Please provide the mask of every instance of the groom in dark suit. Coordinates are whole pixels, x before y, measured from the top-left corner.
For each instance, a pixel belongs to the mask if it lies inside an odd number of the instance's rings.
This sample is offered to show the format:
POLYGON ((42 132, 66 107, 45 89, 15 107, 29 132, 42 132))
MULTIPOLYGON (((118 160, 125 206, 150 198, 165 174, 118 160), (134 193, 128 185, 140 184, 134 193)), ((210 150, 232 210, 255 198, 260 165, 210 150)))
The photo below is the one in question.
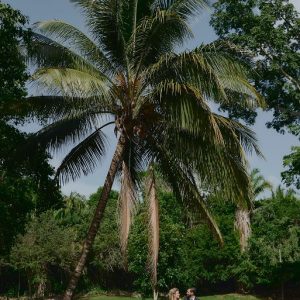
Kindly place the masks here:
POLYGON ((194 288, 190 288, 187 290, 186 297, 185 295, 184 300, 201 300, 197 297, 196 296, 196 289, 194 288))

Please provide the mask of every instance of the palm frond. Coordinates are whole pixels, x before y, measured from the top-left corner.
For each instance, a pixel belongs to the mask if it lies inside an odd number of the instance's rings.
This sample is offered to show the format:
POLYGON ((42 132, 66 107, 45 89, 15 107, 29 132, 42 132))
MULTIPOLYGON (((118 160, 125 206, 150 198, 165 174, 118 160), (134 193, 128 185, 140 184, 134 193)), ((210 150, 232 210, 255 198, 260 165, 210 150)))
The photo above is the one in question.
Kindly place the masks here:
POLYGON ((224 143, 222 135, 215 117, 205 100, 200 90, 193 86, 172 81, 166 81, 156 85, 153 91, 153 95, 149 95, 149 102, 154 101, 158 102, 162 112, 163 117, 166 123, 170 123, 176 128, 188 131, 194 134, 201 131, 201 135, 206 136, 214 140, 215 144, 222 144, 224 143), (206 131, 203 131, 204 127, 206 131))
POLYGON ((226 146, 230 152, 230 145, 236 144, 236 148, 242 146, 244 151, 247 153, 252 154, 254 151, 256 155, 264 159, 264 157, 258 145, 258 141, 255 132, 246 126, 234 120, 232 120, 216 114, 213 115, 221 131, 224 135, 224 139, 227 140, 226 146), (232 136, 231 140, 227 135, 231 135, 232 136), (236 139, 233 138, 236 137, 236 139))
POLYGON ((165 144, 170 150, 176 148, 173 151, 174 155, 180 159, 182 163, 190 165, 199 178, 204 184, 204 186, 208 186, 211 191, 215 193, 221 193, 227 199, 239 204, 244 207, 248 207, 251 202, 252 196, 251 186, 247 170, 248 170, 247 164, 244 152, 241 146, 239 148, 238 139, 233 137, 234 133, 231 133, 229 136, 224 134, 221 129, 223 140, 225 141, 224 145, 217 145, 203 137, 195 135, 183 133, 173 133, 175 140, 170 142, 166 141, 165 144), (228 139, 235 139, 234 143, 228 147, 228 139), (187 157, 185 149, 189 149, 189 154, 187 157))
POLYGON ((78 116, 75 118, 70 118, 62 119, 47 126, 43 128, 33 135, 31 137, 28 142, 28 147, 31 149, 36 144, 40 145, 41 147, 49 149, 51 151, 57 151, 62 148, 60 147, 75 143, 81 140, 85 136, 89 134, 98 124, 98 120, 96 116, 78 116))
POLYGON ((85 58, 87 61, 95 66, 104 73, 108 71, 113 71, 114 69, 110 62, 103 53, 90 38, 78 29, 70 24, 60 20, 49 20, 35 23, 35 29, 42 33, 45 36, 50 39, 54 39, 58 44, 65 45, 66 48, 70 48, 75 50, 80 56, 85 58))
POLYGON ((245 152, 250 153, 254 150, 257 155, 262 155, 257 144, 257 140, 254 133, 245 126, 237 122, 218 115, 211 112, 201 94, 195 87, 174 82, 168 82, 162 86, 159 85, 155 88, 162 93, 153 100, 158 102, 161 108, 166 108, 162 113, 164 121, 162 121, 162 128, 158 130, 158 137, 161 130, 166 130, 164 140, 160 141, 183 162, 190 164, 200 172, 202 180, 206 180, 213 186, 221 188, 230 187, 229 200, 231 197, 235 201, 251 201, 251 195, 249 193, 249 179, 245 152), (185 149, 188 147, 189 151, 189 155, 187 157, 185 149))
POLYGON ((119 218, 120 238, 121 248, 123 253, 125 254, 127 249, 128 239, 131 225, 133 216, 135 211, 137 195, 136 194, 136 188, 134 183, 131 177, 130 170, 124 160, 122 164, 121 187, 119 197, 119 218))
POLYGON ((92 74, 101 74, 104 78, 106 75, 97 68, 92 63, 82 56, 74 52, 74 50, 69 47, 63 45, 41 34, 33 32, 32 41, 32 49, 27 52, 27 59, 29 63, 35 66, 42 68, 54 67, 67 68, 71 68, 79 70, 88 72, 92 74))
POLYGON ((254 199, 255 199, 263 192, 267 190, 269 190, 271 191, 273 187, 271 183, 264 178, 260 173, 259 169, 255 168, 250 173, 252 188, 253 186, 254 199))
POLYGON ((71 150, 65 157, 58 168, 56 172, 56 176, 63 185, 71 180, 75 180, 79 178, 82 174, 87 175, 93 171, 101 159, 105 155, 106 138, 104 134, 101 130, 103 126, 96 130, 90 135, 71 150))
POLYGON ((127 62, 125 40, 124 38, 125 22, 122 17, 123 11, 127 6, 127 1, 121 0, 118 1, 112 0, 90 1, 86 0, 70 0, 82 8, 87 17, 87 23, 94 38, 102 48, 109 60, 117 66, 126 69, 127 62))
POLYGON ((161 82, 174 80, 180 84, 193 86, 201 91, 203 98, 220 103, 230 103, 234 100, 241 100, 245 106, 249 105, 252 107, 262 106, 264 103, 261 97, 251 85, 247 82, 247 71, 242 65, 234 61, 227 55, 222 52, 218 52, 213 48, 209 48, 210 52, 203 46, 190 51, 179 54, 172 53, 161 56, 158 62, 150 66, 144 73, 147 79, 152 85, 156 85, 161 82), (243 97, 233 99, 236 94, 243 97))
MULTIPOLYGON (((224 244, 223 238, 220 230, 213 216, 209 210, 205 201, 198 188, 197 189, 195 178, 193 177, 191 172, 184 172, 182 167, 177 166, 172 168, 172 172, 177 171, 176 175, 180 176, 180 181, 175 187, 175 191, 180 191, 180 193, 182 200, 186 205, 190 209, 194 209, 200 216, 206 222, 219 243, 222 245, 224 244)), ((168 179, 171 179, 171 185, 173 181, 173 188, 174 186, 174 178, 170 177, 170 173, 168 179)))
POLYGON ((163 147, 163 143, 158 145, 156 141, 149 141, 149 147, 153 152, 153 156, 155 157, 157 165, 161 173, 172 188, 176 196, 181 200, 183 204, 188 210, 192 209, 199 214, 208 225, 221 245, 223 244, 223 240, 222 235, 216 222, 210 212, 203 197, 202 196, 196 184, 196 181, 193 174, 193 170, 191 165, 182 164, 170 150, 163 147))
POLYGON ((124 148, 123 160, 126 164, 128 166, 132 181, 133 181, 134 184, 138 189, 141 185, 141 178, 140 174, 143 172, 151 159, 151 157, 147 157, 147 153, 145 153, 145 149, 144 149, 141 141, 136 138, 135 139, 129 140, 128 141, 125 150, 124 148))
MULTIPOLYGON (((212 67, 215 73, 217 74, 220 81, 228 96, 232 93, 233 97, 228 97, 225 99, 220 99, 222 103, 224 100, 228 103, 232 103, 237 100, 238 95, 240 100, 245 100, 241 103, 247 107, 254 108, 266 106, 263 98, 249 82, 248 79, 251 71, 237 58, 238 53, 233 54, 239 50, 234 48, 234 44, 226 47, 218 45, 216 47, 213 42, 212 44, 204 45, 195 50, 199 53, 201 53, 212 67), (228 53, 228 47, 231 54, 228 53)), ((218 98, 214 100, 218 102, 218 98)))
POLYGON ((156 96, 150 95, 149 102, 160 106, 160 122, 157 123, 157 129, 151 132, 153 138, 156 139, 158 144, 164 145, 165 149, 174 155, 174 159, 185 165, 190 166, 200 179, 215 192, 221 191, 226 198, 245 207, 251 206, 252 195, 251 186, 247 169, 246 153, 256 152, 256 154, 261 155, 255 135, 251 130, 241 124, 218 115, 211 112, 200 92, 195 87, 174 82, 170 82, 160 86, 155 87, 158 91, 162 91, 161 95, 156 96), (189 149, 189 155, 186 154, 186 149, 189 149))
POLYGON ((192 17, 199 14, 204 8, 208 8, 208 1, 206 0, 155 0, 153 4, 153 9, 157 8, 169 11, 178 14, 178 15, 186 20, 188 20, 192 17))
POLYGON ((172 80, 180 84, 191 85, 201 91, 203 98, 212 100, 217 99, 226 99, 226 93, 220 79, 214 69, 200 52, 193 51, 191 52, 186 52, 179 54, 171 53, 161 56, 158 62, 152 65, 144 72, 146 77, 150 84, 155 86, 159 83, 172 80))
POLYGON ((157 195, 154 170, 152 166, 150 166, 149 174, 148 179, 146 185, 146 198, 148 210, 149 237, 149 255, 148 264, 151 274, 151 280, 152 286, 155 290, 157 283, 157 270, 159 250, 159 233, 160 229, 159 220, 159 203, 157 195))
POLYGON ((43 122, 56 121, 65 118, 70 118, 80 114, 105 114, 109 115, 114 113, 116 108, 110 105, 103 104, 103 102, 95 97, 86 98, 74 97, 70 98, 61 96, 32 96, 22 100, 12 101, 6 104, 5 107, 6 115, 12 118, 18 117, 33 118, 43 122))
MULTIPOLYGON (((217 126, 217 130, 209 130, 209 119, 205 119, 203 124, 195 122, 197 128, 192 130, 188 128, 179 126, 177 122, 173 123, 169 121, 165 124, 163 123, 157 130, 157 134, 152 134, 159 144, 163 145, 167 150, 174 155, 174 159, 188 166, 195 172, 202 182, 206 183, 214 192, 222 191, 223 196, 247 208, 252 199, 252 195, 251 186, 247 169, 248 169, 245 152, 255 151, 260 155, 260 151, 257 145, 255 135, 245 127, 237 122, 228 120, 224 123, 223 117, 212 113, 211 117, 214 121, 213 126, 217 126), (164 138, 160 137, 162 130, 164 138), (189 155, 186 154, 186 148, 189 152, 189 155), (217 131, 217 138, 215 136, 217 131)), ((204 119, 205 115, 199 114, 197 119, 204 119)), ((192 113, 189 117, 193 118, 192 113)))
POLYGON ((41 68, 36 71, 32 76, 32 83, 40 89, 46 90, 49 94, 59 95, 70 98, 75 97, 82 97, 86 98, 93 97, 102 98, 102 101, 109 101, 112 99, 107 81, 99 75, 87 73, 87 72, 74 69, 66 68, 57 68, 41 68))
POLYGON ((141 69, 146 66, 157 61, 161 55, 173 51, 174 47, 182 45, 185 40, 193 36, 192 32, 188 25, 178 14, 162 10, 157 10, 153 16, 145 17, 137 27, 135 38, 135 56, 134 60, 138 63, 138 68, 141 69))

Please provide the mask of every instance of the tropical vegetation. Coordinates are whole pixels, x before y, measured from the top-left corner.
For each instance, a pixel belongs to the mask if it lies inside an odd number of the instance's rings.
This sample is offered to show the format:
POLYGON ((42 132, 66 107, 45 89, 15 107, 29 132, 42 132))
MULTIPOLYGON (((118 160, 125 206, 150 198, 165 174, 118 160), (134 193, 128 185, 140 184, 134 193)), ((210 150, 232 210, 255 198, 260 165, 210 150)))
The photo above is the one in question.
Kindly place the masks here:
MULTIPOLYGON (((235 291, 250 292, 263 296, 280 297, 283 289, 286 299, 296 299, 299 291, 299 252, 300 233, 299 229, 300 199, 292 192, 277 188, 270 196, 254 202, 254 207, 251 217, 252 231, 247 252, 241 254, 239 246, 239 236, 234 227, 235 204, 228 205, 223 199, 207 199, 207 203, 220 227, 225 242, 223 248, 212 238, 208 224, 183 212, 182 206, 171 192, 159 188, 158 197, 160 208, 160 249, 158 261, 158 279, 157 288, 161 294, 165 294, 173 286, 178 286, 182 292, 189 286, 196 286, 202 295, 231 293, 235 291)), ((100 190, 87 199, 77 194, 72 194, 63 200, 64 205, 60 208, 50 210, 38 216, 32 215, 28 220, 24 232, 18 236, 10 252, 10 256, 3 259, 1 278, 1 292, 11 296, 24 295, 39 297, 62 293, 67 283, 68 276, 77 257, 80 253, 80 248, 101 191, 100 190)), ((79 283, 78 292, 90 295, 112 291, 126 291, 126 296, 134 292, 146 297, 152 296, 151 275, 146 270, 148 263, 148 246, 147 203, 143 200, 138 206, 128 243, 128 257, 122 256, 122 249, 118 240, 119 230, 117 209, 119 194, 112 191, 102 223, 101 229, 96 236, 84 274, 79 283)))
POLYGON ((73 295, 99 227, 116 174, 121 175, 120 210, 122 249, 125 254, 132 215, 140 182, 138 173, 148 169, 148 192, 150 233, 152 282, 154 293, 156 293, 159 238, 158 206, 156 194, 155 173, 157 168, 187 209, 197 210, 207 221, 217 237, 223 242, 217 225, 206 206, 200 189, 209 189, 210 193, 222 191, 232 201, 246 207, 251 200, 251 194, 245 153, 253 150, 260 155, 254 133, 244 125, 215 113, 209 108, 208 101, 232 104, 238 100, 246 106, 255 106, 261 103, 260 96, 247 80, 247 70, 237 60, 238 51, 230 43, 216 43, 200 46, 194 50, 177 53, 175 49, 193 35, 187 22, 204 8, 205 2, 201 0, 128 2, 74 0, 86 16, 89 35, 83 33, 71 25, 59 20, 51 20, 37 23, 33 35, 33 50, 27 52, 31 63, 37 67, 32 76, 32 81, 39 89, 39 95, 28 98, 12 112, 23 114, 27 112, 47 124, 29 140, 27 149, 33 155, 36 145, 55 151, 71 143, 75 144, 57 169, 57 176, 62 183, 93 171, 105 154, 106 140, 103 127, 113 126, 118 141, 96 210, 83 245, 81 254, 65 294, 65 299, 70 299, 73 295), (186 156, 185 148, 190 150, 186 156))
MULTIPOLYGON (((214 3, 214 9, 211 24, 221 40, 230 41, 246 50, 241 55, 241 59, 247 64, 251 65, 254 71, 252 74, 255 87, 264 97, 267 103, 267 109, 271 111, 274 118, 265 124, 281 133, 289 132, 300 138, 300 78, 299 74, 300 58, 300 41, 299 37, 300 25, 299 12, 289 0, 248 0, 244 1, 238 0, 219 0, 214 3)), ((297 146, 293 146, 291 154, 285 156, 283 166, 290 168, 282 173, 283 181, 288 185, 294 184, 299 186, 299 169, 300 161, 297 152, 297 146)), ((230 106, 226 104, 221 107, 228 111, 231 117, 244 119, 247 123, 254 123, 257 114, 255 110, 239 106, 230 106)))
MULTIPOLYGON (((274 111, 274 118, 268 125, 282 132, 299 133, 299 38, 299 15, 288 1, 216 1, 211 22, 220 38, 211 44, 202 44, 191 50, 182 50, 184 43, 193 36, 190 26, 191 19, 203 12, 208 5, 205 0, 119 0, 71 0, 86 17, 86 33, 61 20, 49 20, 36 23, 33 30, 26 28, 28 20, 18 11, 0 2, 0 51, 0 163, 0 294, 16 297, 25 296, 40 298, 64 294, 64 300, 72 299, 76 287, 78 293, 91 295, 116 290, 142 297, 162 297, 173 286, 184 290, 189 286, 196 286, 202 295, 220 293, 249 292, 274 298, 296 299, 299 292, 299 217, 300 209, 298 196, 292 189, 275 188, 254 169, 250 174, 246 154, 254 152, 261 156, 254 133, 238 119, 254 124, 258 106, 274 111), (116 146, 104 184, 96 193, 87 198, 78 194, 62 195, 59 186, 94 171, 106 157, 109 143, 116 146), (50 155, 64 149, 69 151, 55 173, 49 162, 50 155), (20 131, 20 125, 33 121, 40 129, 28 135, 20 131), (121 183, 119 191, 112 191, 112 185, 117 180, 121 183), (230 117, 215 112, 211 107, 216 105, 230 117), (27 96, 26 82, 28 78, 32 95, 27 96)), ((283 181, 287 186, 299 188, 299 147, 292 147, 292 153, 284 157, 283 181)), ((233 294, 224 298, 235 299, 233 294)))

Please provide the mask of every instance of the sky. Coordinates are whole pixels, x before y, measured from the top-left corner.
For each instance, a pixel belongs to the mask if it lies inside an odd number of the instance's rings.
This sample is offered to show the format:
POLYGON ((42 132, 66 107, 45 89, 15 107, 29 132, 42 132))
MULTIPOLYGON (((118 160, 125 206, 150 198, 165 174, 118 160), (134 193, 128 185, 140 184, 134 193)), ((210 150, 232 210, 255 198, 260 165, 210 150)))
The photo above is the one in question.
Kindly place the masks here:
MULTIPOLYGON (((275 186, 280 185, 280 174, 283 170, 282 161, 283 156, 289 153, 292 145, 299 145, 299 141, 296 137, 289 134, 282 135, 271 129, 266 129, 265 123, 272 119, 272 112, 260 112, 259 112, 255 125, 251 127, 256 133, 260 147, 266 159, 259 158, 254 155, 248 157, 251 168, 259 168, 263 176, 275 186)), ((30 25, 38 21, 52 19, 61 19, 74 25, 84 31, 85 31, 83 15, 82 17, 80 10, 67 0, 7 0, 2 2, 4 2, 19 10, 30 19, 30 25)), ((107 129, 105 133, 108 135, 110 143, 106 156, 93 174, 87 176, 83 176, 75 182, 71 182, 61 187, 64 194, 68 194, 73 191, 81 194, 87 196, 96 191, 99 186, 103 184, 116 143, 112 129, 107 129)), ((210 16, 208 11, 204 11, 197 19, 193 20, 192 27, 195 37, 194 39, 189 41, 184 45, 183 49, 191 49, 202 43, 207 43, 217 39, 213 30, 209 25, 210 16)), ((66 151, 56 154, 51 161, 52 166, 57 167, 65 154, 67 153, 68 149, 66 151)), ((32 124, 26 126, 25 131, 34 131, 38 127, 32 124)), ((293 0, 292 2, 300 12, 300 0, 293 0)), ((118 189, 118 184, 116 181, 114 188, 118 189)))

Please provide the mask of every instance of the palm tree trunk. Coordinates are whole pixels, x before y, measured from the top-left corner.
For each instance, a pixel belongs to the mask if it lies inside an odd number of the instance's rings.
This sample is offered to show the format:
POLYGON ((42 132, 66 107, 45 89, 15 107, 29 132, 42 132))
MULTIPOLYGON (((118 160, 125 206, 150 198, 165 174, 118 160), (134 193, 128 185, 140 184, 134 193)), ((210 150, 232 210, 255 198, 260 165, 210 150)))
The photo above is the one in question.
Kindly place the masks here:
POLYGON ((112 159, 110 167, 108 171, 102 191, 98 204, 88 231, 87 236, 83 244, 81 255, 76 267, 74 271, 71 276, 69 283, 64 295, 64 300, 71 300, 84 267, 86 263, 87 257, 92 247, 94 240, 99 228, 106 206, 108 199, 113 183, 118 167, 122 159, 123 154, 125 146, 125 138, 121 135, 118 142, 114 155, 112 159))

